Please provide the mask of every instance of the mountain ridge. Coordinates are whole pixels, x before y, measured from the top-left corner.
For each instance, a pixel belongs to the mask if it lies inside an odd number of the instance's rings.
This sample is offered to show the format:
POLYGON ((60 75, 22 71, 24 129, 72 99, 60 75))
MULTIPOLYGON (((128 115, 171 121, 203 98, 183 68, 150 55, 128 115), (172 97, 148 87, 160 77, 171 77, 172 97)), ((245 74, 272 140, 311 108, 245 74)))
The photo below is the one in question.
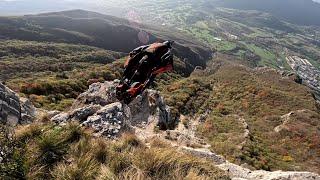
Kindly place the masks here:
POLYGON ((318 20, 320 17, 320 4, 315 2, 311 0, 271 0, 267 1, 259 0, 255 1, 247 0, 234 0, 230 1, 217 1, 218 4, 224 7, 246 10, 255 10, 267 12, 275 15, 278 17, 286 20, 293 23, 303 25, 311 25, 320 26, 320 22, 318 20))
POLYGON ((3 25, 0 30, 0 35, 9 38, 16 38, 22 40, 33 40, 46 41, 47 38, 54 42, 65 42, 88 45, 94 46, 120 52, 129 52, 136 47, 144 44, 141 40, 140 34, 147 39, 148 43, 165 40, 171 38, 176 41, 176 49, 179 53, 176 54, 182 59, 186 58, 189 59, 190 63, 196 65, 205 66, 206 61, 211 57, 211 50, 207 48, 200 42, 188 40, 187 35, 183 40, 178 36, 173 33, 168 36, 151 27, 146 27, 142 25, 138 27, 135 23, 133 25, 127 20, 107 15, 83 10, 72 10, 70 11, 66 11, 18 17, 0 17, 0 21, 3 25), (79 16, 82 18, 72 18, 72 16, 79 16), (154 33, 161 37, 161 39, 155 36, 154 33), (196 52, 201 50, 201 55, 196 52), (79 32, 79 34, 71 33, 73 32, 79 32), (12 26, 6 27, 9 23, 12 26), (195 59, 201 59, 199 61, 195 59))

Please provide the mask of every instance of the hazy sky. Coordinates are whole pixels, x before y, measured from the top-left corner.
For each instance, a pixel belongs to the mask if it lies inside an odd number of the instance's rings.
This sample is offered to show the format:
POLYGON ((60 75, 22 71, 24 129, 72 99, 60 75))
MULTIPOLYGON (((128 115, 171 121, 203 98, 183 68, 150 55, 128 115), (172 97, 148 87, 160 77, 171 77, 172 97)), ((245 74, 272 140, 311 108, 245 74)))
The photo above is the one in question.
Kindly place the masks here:
POLYGON ((57 11, 73 9, 89 9, 94 10, 95 8, 99 9, 101 7, 106 7, 106 2, 107 4, 108 0, 0 0, 0 15, 19 15, 33 13, 39 13, 44 12, 57 11))
MULTIPOLYGON (((115 1, 115 0, 109 1, 111 0, 0 0, 0 15, 14 15, 33 14, 45 12, 60 11, 64 10, 77 9, 83 9, 95 11, 110 14, 118 13, 115 10, 118 4, 117 2, 121 1, 123 4, 122 0, 115 1)), ((143 0, 130 0, 131 2, 138 1, 145 1, 143 0)), ((312 0, 316 1, 320 3, 320 0, 312 0)), ((303 1, 305 0, 300 0, 303 1)))

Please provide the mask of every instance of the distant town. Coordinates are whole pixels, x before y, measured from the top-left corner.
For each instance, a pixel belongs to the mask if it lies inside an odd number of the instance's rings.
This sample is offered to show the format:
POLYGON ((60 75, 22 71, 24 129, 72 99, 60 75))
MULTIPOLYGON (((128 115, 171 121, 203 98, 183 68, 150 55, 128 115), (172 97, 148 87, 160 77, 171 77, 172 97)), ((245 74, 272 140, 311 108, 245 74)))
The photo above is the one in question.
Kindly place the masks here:
MULTIPOLYGON (((292 57, 287 57, 286 59, 291 68, 298 74, 303 81, 303 83, 307 85, 312 89, 315 90, 320 96, 320 71, 310 63, 307 59, 303 59, 299 57, 295 56, 290 56, 292 57)), ((320 97, 318 97, 316 98, 320 98, 320 97)))

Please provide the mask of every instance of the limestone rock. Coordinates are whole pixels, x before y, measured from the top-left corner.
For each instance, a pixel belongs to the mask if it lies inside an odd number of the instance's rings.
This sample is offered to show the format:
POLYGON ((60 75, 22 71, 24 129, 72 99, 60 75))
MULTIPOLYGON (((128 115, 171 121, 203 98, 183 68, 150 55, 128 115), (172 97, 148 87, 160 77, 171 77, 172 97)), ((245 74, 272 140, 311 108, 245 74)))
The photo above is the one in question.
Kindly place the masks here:
POLYGON ((104 106, 117 101, 115 91, 115 83, 107 81, 103 83, 95 83, 89 86, 89 89, 85 92, 79 95, 79 96, 73 105, 73 109, 75 109, 81 107, 85 105, 91 104, 95 104, 99 105, 104 106))
POLYGON ((221 164, 226 162, 226 160, 221 156, 211 152, 205 149, 196 149, 188 147, 183 147, 182 150, 195 156, 208 159, 212 161, 216 164, 221 164))
POLYGON ((139 96, 128 106, 120 102, 116 99, 115 92, 116 82, 105 82, 103 83, 96 83, 91 85, 88 90, 80 95, 79 96, 74 103, 70 111, 57 114, 50 119, 53 121, 60 124, 64 124, 69 121, 75 120, 84 126, 90 127, 94 129, 96 135, 113 138, 118 136, 125 129, 131 129, 132 126, 137 126, 148 123, 149 120, 155 120, 161 129, 166 129, 171 128, 175 124, 170 115, 170 108, 165 103, 159 92, 152 90, 146 90, 143 94, 139 96))
POLYGON ((254 171, 250 173, 247 179, 253 180, 257 179, 266 180, 320 180, 320 176, 314 173, 306 172, 289 172, 279 171, 269 172, 261 170, 257 170, 259 171, 254 171))
POLYGON ((64 112, 63 112, 61 113, 60 113, 51 118, 51 121, 56 123, 59 124, 65 124, 68 120, 70 116, 68 113, 64 112))
POLYGON ((9 124, 7 125, 15 126, 18 124, 26 124, 32 122, 35 117, 36 113, 36 110, 28 99, 23 98, 19 98, 19 96, 11 90, 2 84, 0 82, 0 123, 9 124))
POLYGON ((87 106, 73 110, 70 114, 69 118, 71 118, 80 122, 82 122, 86 120, 87 120, 88 117, 94 115, 100 108, 101 110, 101 106, 99 105, 87 105, 87 106))
MULTIPOLYGON (((220 163, 217 163, 215 159, 211 159, 217 164, 218 164, 217 167, 227 172, 233 180, 258 180, 256 179, 263 180, 320 180, 320 176, 317 174, 309 172, 305 172, 287 171, 289 172, 281 171, 275 171, 273 172, 261 170, 253 170, 253 171, 247 168, 228 162, 228 161, 220 163)), ((212 153, 203 151, 200 151, 202 153, 198 153, 199 151, 192 151, 194 152, 198 152, 193 154, 201 157, 214 157, 216 156, 212 156, 212 153)))
POLYGON ((21 117, 20 124, 26 124, 31 123, 34 119, 36 115, 36 109, 32 104, 30 100, 26 98, 20 98, 21 112, 21 117))
POLYGON ((172 129, 175 125, 175 121, 172 117, 171 119, 170 107, 165 104, 163 97, 161 97, 160 93, 156 91, 152 90, 147 90, 141 95, 143 96, 138 97, 129 105, 131 112, 132 119, 132 123, 135 125, 148 122, 148 120, 152 119, 157 121, 157 126, 159 126, 159 128, 164 130, 168 129, 172 129))
POLYGON ((82 123, 82 125, 86 126, 91 127, 94 129, 97 136, 105 136, 110 138, 112 137, 116 137, 124 130, 129 128, 129 125, 128 118, 124 112, 124 108, 122 104, 118 102, 110 104, 102 108, 92 116, 88 117, 87 120, 82 123))

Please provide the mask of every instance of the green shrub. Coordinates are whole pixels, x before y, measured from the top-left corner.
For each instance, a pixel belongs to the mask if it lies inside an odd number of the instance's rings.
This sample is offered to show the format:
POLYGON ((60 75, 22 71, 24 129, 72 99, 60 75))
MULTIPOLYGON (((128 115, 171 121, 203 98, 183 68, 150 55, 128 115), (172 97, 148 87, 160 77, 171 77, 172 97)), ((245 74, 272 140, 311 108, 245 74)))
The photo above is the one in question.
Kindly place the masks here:
POLYGON ((51 166, 53 165, 62 159, 63 155, 67 152, 67 143, 66 145, 65 140, 60 134, 60 130, 52 130, 50 131, 45 133, 41 136, 37 142, 38 148, 38 158, 36 161, 41 164, 45 164, 51 166))

